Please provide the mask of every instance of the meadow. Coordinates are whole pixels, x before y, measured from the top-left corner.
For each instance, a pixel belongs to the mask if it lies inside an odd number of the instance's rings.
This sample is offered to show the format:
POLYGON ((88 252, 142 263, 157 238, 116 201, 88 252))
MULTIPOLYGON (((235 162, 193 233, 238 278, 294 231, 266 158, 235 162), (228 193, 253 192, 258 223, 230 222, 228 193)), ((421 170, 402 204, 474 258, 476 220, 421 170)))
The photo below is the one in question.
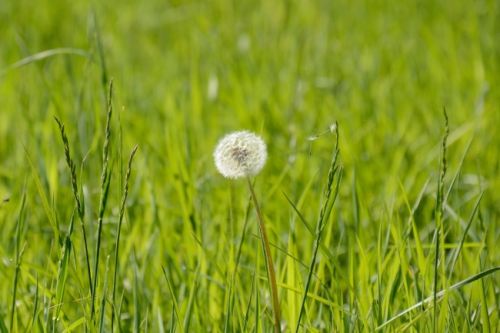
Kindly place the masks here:
POLYGON ((275 310, 258 221, 260 216, 267 229, 276 278, 280 313, 279 330, 286 332, 500 332, 500 2, 493 0, 465 1, 313 0, 240 1, 222 0, 120 1, 0 0, 0 332, 274 332, 275 310), (256 132, 267 143, 267 161, 261 172, 247 181, 226 179, 215 168, 213 152, 221 137, 238 129, 256 132))

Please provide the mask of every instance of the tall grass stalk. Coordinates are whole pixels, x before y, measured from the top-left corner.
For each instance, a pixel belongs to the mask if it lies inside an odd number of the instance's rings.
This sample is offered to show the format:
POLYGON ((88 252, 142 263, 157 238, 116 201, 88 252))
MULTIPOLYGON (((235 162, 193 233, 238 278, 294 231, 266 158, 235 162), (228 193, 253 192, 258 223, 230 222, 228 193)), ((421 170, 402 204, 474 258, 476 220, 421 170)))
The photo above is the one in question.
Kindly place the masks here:
POLYGON ((108 283, 108 279, 109 263, 110 256, 108 255, 106 259, 105 271, 104 282, 103 291, 101 301, 100 315, 99 324, 99 332, 102 333, 104 330, 105 313, 106 297, 108 283))
POLYGON ((105 137, 103 148, 102 162, 103 164, 101 176, 100 198, 98 216, 98 228, 96 248, 96 254, 94 270, 93 291, 91 305, 91 318, 93 318, 95 311, 95 291, 97 287, 99 262, 101 243, 103 219, 108 196, 111 177, 111 173, 109 170, 109 147, 111 132, 111 120, 113 108, 112 109, 112 104, 113 82, 111 81, 109 86, 109 90, 107 112, 106 122, 105 137))
POLYGON ((91 297, 93 298, 94 293, 91 274, 89 253, 88 248, 88 244, 85 225, 84 222, 84 207, 83 202, 80 198, 76 174, 76 167, 71 157, 69 143, 65 130, 64 124, 56 117, 54 117, 59 127, 60 132, 64 147, 66 162, 70 170, 70 175, 72 187, 72 191, 75 199, 76 205, 77 210, 82 232, 84 243, 85 255, 87 270, 88 280, 91 297))
POLYGON ((299 331, 301 319, 305 310, 305 305, 312 278, 315 265, 317 260, 317 256, 321 243, 321 238, 325 225, 328 220, 337 197, 342 173, 342 168, 338 166, 339 148, 339 140, 338 125, 335 126, 336 143, 333 156, 328 175, 327 184, 325 190, 325 197, 323 205, 320 212, 318 222, 316 226, 315 238, 313 248, 313 252, 310 264, 307 278, 302 299, 296 326, 295 332, 299 331), (337 180, 334 188, 334 182, 336 176, 337 180))
POLYGON ((14 281, 12 293, 12 299, 10 315, 10 325, 9 331, 12 332, 14 327, 14 317, 16 306, 16 300, 18 285, 20 269, 22 255, 23 251, 20 246, 21 233, 23 228, 24 219, 23 216, 25 207, 26 197, 25 193, 23 193, 21 204, 17 221, 16 225, 15 236, 15 268, 14 281))
POLYGON ((73 246, 71 238, 74 229, 75 211, 71 214, 69 229, 64 241, 61 252, 61 257, 59 261, 57 278, 56 285, 56 303, 55 314, 53 318, 53 322, 52 331, 55 332, 57 320, 59 319, 60 310, 62 306, 68 272, 68 270, 72 248, 73 246))
POLYGON ((138 148, 137 144, 132 150, 128 161, 128 165, 126 173, 123 193, 120 208, 119 218, 118 223, 115 244, 114 269, 112 293, 112 301, 113 307, 111 317, 111 330, 113 333, 115 315, 116 309, 116 283, 119 266, 118 265, 119 251, 121 231, 122 224, 125 212, 125 207, 129 189, 129 181, 132 169, 132 164, 133 160, 138 148))
POLYGON ((434 266, 433 289, 433 294, 434 298, 433 303, 433 333, 437 332, 437 319, 438 314, 437 303, 437 293, 439 278, 439 265, 444 260, 444 242, 442 238, 444 233, 443 222, 444 192, 444 180, 447 169, 446 150, 447 144, 447 140, 449 133, 449 128, 448 117, 445 108, 443 112, 445 120, 445 133, 443 137, 441 151, 440 171, 439 176, 435 212, 435 251, 434 266))

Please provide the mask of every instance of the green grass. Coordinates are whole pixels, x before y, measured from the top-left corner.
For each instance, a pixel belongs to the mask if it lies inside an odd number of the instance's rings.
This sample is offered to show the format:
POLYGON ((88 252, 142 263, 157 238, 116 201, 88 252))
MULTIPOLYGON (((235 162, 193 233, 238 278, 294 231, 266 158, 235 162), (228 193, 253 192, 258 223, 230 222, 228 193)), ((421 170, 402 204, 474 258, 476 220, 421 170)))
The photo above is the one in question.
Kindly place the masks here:
POLYGON ((268 145, 269 159, 263 171, 252 180, 268 233, 278 288, 282 330, 289 332, 433 332, 498 332, 500 328, 500 207, 500 109, 500 7, 498 1, 289 1, 96 1, 0 1, 0 301, 0 332, 129 332, 271 332, 274 326, 272 300, 256 216, 245 181, 228 181, 217 173, 211 157, 218 139, 232 130, 248 129, 262 135, 268 145), (330 126, 338 123, 338 138, 330 126))

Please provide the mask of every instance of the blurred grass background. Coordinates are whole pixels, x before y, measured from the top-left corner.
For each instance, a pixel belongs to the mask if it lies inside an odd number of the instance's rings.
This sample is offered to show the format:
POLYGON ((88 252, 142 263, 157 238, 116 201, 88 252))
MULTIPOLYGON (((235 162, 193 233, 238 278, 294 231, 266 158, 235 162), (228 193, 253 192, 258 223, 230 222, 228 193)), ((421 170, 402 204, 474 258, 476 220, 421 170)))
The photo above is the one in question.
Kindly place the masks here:
MULTIPOLYGON (((232 280, 249 198, 244 183, 225 181, 213 167, 212 150, 220 137, 231 130, 248 129, 261 134, 269 145, 269 162, 255 181, 273 243, 283 312, 283 327, 294 332, 305 278, 315 236, 303 225, 284 196, 290 197, 313 228, 316 222, 335 140, 327 128, 337 120, 340 130, 340 157, 344 172, 337 202, 323 241, 325 250, 320 255, 302 324, 304 331, 370 331, 432 293, 434 212, 444 120, 442 114, 445 107, 450 120, 445 188, 454 183, 445 205, 446 258, 452 258, 480 193, 484 192, 478 211, 474 216, 456 266, 441 279, 439 290, 500 263, 498 247, 500 206, 499 148, 500 10, 498 1, 228 1, 87 1, 0 1, 0 199, 5 199, 0 208, 0 327, 12 325, 14 330, 92 330, 81 231, 76 229, 72 238, 74 246, 61 315, 56 324, 51 322, 61 245, 50 226, 49 215, 55 216, 60 234, 66 235, 74 203, 59 132, 53 115, 64 121, 86 206, 86 226, 94 253, 108 82, 114 80, 111 156, 113 174, 105 218, 98 298, 104 293, 105 257, 112 256, 127 157, 134 143, 140 146, 134 165, 121 246, 118 290, 122 330, 170 331, 175 327, 190 331, 270 331, 272 323, 266 278, 254 216, 250 214, 236 277, 232 280), (30 57, 42 51, 64 48, 69 52, 36 60, 30 57), (16 247, 22 249, 19 278, 15 283, 16 247), (18 285, 14 312, 11 307, 13 285, 18 285), (422 242, 425 260, 419 260, 416 248, 422 242), (406 234, 413 217, 418 233, 406 234), (43 206, 43 195, 51 205, 48 212, 43 206), (419 202, 412 215, 407 209, 419 202), (165 274, 173 287, 169 293, 165 274), (307 139, 322 132, 315 141, 307 139)), ((441 304, 441 330, 498 331, 499 280, 498 273, 450 294, 441 304)), ((391 324, 391 330, 428 331, 432 311, 416 312, 391 324)), ((108 330, 113 302, 108 297, 103 326, 108 330)))

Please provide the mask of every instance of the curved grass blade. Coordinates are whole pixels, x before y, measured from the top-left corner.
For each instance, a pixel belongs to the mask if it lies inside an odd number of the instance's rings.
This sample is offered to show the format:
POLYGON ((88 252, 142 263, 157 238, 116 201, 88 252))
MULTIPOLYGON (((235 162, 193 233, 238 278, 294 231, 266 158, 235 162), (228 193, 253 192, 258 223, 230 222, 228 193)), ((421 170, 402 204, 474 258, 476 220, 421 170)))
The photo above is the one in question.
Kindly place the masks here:
MULTIPOLYGON (((439 301, 443 296, 452 291, 460 288, 473 282, 483 278, 496 272, 500 270, 500 266, 497 266, 484 271, 463 280, 455 284, 448 288, 434 294, 406 309, 400 312, 396 315, 385 322, 376 328, 376 332, 382 329, 391 323, 404 316, 414 310, 421 308, 423 305, 434 304, 434 300, 439 301)), ((427 311, 431 308, 429 307, 423 311, 427 311)))
POLYGON ((481 192, 481 193, 475 204, 466 227, 464 231, 458 247, 455 250, 449 266, 450 268, 449 276, 450 278, 454 270, 455 265, 457 261, 462 248, 463 248, 465 241, 467 235, 474 218, 478 210, 479 206, 480 203, 483 196, 484 192, 481 192))
POLYGON ((173 289, 165 269, 162 265, 162 269, 164 274, 165 280, 166 280, 169 292, 172 299, 173 308, 175 316, 182 332, 184 332, 184 328, 183 327, 182 322, 180 319, 180 312, 173 289))
POLYGON ((89 58, 89 53, 84 50, 76 48, 54 48, 56 49, 51 49, 39 52, 24 58, 14 63, 0 71, 0 77, 5 75, 11 71, 35 62, 51 57, 58 55, 74 55, 89 58))

